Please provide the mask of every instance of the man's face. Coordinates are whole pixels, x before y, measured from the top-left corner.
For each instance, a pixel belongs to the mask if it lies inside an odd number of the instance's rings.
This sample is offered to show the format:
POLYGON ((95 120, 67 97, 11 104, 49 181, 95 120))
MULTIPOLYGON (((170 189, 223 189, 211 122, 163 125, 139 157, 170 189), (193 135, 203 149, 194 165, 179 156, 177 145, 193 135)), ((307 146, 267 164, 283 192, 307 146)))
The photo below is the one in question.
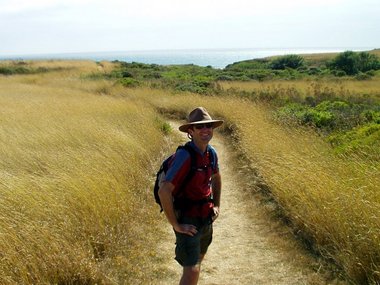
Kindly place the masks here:
POLYGON ((191 129, 190 127, 189 132, 192 137, 194 141, 203 144, 208 144, 211 139, 212 139, 213 135, 213 130, 212 125, 211 123, 207 123, 205 124, 195 124, 191 129))

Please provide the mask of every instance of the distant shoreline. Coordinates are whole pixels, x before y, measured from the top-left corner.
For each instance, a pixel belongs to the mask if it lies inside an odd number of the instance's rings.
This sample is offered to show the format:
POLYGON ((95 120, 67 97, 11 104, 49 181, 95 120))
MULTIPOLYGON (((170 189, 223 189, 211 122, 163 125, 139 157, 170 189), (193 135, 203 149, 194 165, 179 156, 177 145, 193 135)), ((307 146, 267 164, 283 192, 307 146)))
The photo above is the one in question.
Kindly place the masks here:
POLYGON ((59 53, 43 54, 7 55, 0 55, 0 60, 52 60, 56 59, 73 60, 115 61, 116 60, 128 62, 139 62, 149 64, 169 65, 180 64, 192 64, 202 66, 211 66, 215 68, 223 68, 230 64, 240 61, 267 57, 272 56, 291 54, 304 54, 331 53, 342 52, 347 50, 358 51, 367 51, 375 49, 371 47, 305 47, 293 48, 257 48, 203 49, 161 50, 120 51, 98 52, 59 53))

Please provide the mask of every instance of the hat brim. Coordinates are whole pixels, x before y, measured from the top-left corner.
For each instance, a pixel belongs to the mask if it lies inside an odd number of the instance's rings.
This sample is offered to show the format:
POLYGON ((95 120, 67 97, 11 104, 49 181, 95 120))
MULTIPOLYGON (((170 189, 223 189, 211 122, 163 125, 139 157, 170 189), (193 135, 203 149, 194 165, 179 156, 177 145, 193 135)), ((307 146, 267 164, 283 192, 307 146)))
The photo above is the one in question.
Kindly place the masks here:
POLYGON ((212 123, 212 128, 214 129, 222 125, 225 122, 222 120, 203 120, 205 121, 200 121, 196 122, 188 123, 180 126, 179 129, 182 132, 187 132, 190 127, 194 125, 201 124, 212 123))

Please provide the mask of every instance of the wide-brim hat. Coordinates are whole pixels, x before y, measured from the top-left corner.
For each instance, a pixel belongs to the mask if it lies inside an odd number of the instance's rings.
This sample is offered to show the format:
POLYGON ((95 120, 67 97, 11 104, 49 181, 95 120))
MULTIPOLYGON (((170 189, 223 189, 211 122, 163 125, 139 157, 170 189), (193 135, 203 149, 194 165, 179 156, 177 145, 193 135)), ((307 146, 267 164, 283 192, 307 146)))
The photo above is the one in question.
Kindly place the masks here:
POLYGON ((179 129, 182 132, 187 132, 189 128, 193 125, 200 124, 210 123, 212 124, 212 128, 216 128, 222 125, 224 121, 222 120, 213 120, 207 111, 204 107, 198 107, 191 111, 187 119, 187 123, 180 126, 179 129))

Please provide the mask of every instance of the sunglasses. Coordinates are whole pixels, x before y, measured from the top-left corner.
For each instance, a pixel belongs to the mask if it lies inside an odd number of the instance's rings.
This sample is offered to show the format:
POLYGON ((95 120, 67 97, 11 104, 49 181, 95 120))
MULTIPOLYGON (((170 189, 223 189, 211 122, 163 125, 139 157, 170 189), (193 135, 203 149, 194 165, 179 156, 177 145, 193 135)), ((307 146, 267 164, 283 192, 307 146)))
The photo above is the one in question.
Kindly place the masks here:
POLYGON ((212 128, 212 123, 207 123, 203 124, 196 124, 195 123, 194 128, 199 130, 205 128, 212 128))

